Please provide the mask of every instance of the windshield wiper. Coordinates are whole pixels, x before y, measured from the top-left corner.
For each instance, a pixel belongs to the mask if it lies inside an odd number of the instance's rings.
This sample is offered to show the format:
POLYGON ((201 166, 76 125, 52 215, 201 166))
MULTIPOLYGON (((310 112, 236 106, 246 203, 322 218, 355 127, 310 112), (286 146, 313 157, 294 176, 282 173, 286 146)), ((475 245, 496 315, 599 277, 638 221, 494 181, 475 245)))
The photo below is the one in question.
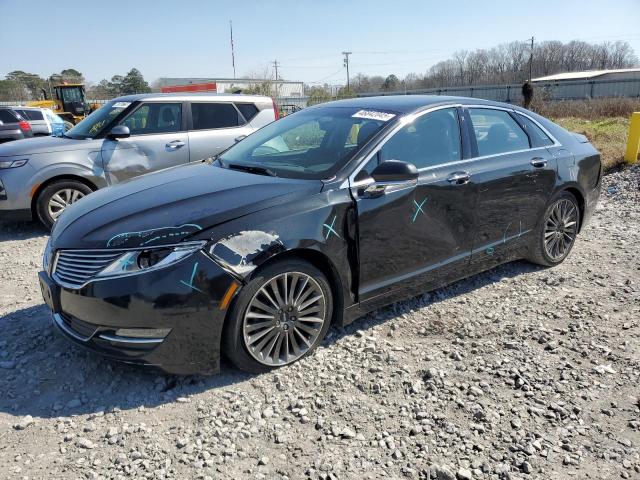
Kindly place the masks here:
MULTIPOLYGON (((272 170, 268 168, 259 166, 254 166, 239 164, 233 164, 225 162, 227 166, 227 168, 236 170, 245 171, 251 173, 270 176, 277 177, 277 174, 272 170)), ((219 161, 222 159, 218 159, 219 161)))

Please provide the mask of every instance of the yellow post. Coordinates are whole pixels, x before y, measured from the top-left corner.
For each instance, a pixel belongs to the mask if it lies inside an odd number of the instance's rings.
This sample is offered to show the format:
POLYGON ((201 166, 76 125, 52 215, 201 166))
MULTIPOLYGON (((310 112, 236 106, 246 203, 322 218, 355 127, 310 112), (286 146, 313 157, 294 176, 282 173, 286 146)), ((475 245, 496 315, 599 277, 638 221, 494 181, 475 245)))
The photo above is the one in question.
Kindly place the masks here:
POLYGON ((637 162, 640 145, 640 112, 634 112, 631 116, 630 122, 628 139, 625 157, 626 163, 634 164, 637 162))

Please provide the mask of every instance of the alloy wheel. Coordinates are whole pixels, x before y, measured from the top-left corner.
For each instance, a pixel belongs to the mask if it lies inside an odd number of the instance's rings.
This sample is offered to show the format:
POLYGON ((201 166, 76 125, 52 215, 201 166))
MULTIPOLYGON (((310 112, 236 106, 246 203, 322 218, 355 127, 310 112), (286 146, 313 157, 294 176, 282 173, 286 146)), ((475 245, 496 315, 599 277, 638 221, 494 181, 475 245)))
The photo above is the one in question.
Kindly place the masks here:
POLYGON ((83 192, 72 188, 66 188, 60 190, 53 194, 49 200, 47 207, 50 217, 55 221, 68 206, 86 195, 83 192))
POLYGON ((547 255, 554 261, 558 261, 564 258, 568 253, 576 237, 578 222, 578 212, 574 203, 564 198, 557 201, 553 206, 545 224, 544 237, 544 244, 547 255))
POLYGON ((320 284, 312 277, 302 272, 286 272, 267 280, 252 298, 245 312, 243 323, 243 335, 245 346, 252 357, 263 365, 280 366, 294 362, 303 356, 316 343, 326 321, 326 299, 320 284))

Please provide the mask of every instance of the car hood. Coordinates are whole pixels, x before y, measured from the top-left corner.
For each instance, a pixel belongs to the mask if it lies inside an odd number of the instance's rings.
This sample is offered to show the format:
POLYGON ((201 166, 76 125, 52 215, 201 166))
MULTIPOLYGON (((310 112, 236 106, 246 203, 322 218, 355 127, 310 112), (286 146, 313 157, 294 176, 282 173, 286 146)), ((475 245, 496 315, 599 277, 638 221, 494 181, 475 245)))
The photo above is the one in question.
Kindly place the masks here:
POLYGON ((171 168, 139 177, 95 192, 67 208, 55 224, 51 236, 51 244, 54 249, 65 248, 83 249, 126 248, 172 244, 227 221, 303 196, 319 192, 322 188, 322 181, 295 180, 271 177, 231 170, 200 162, 193 164, 171 168))
POLYGON ((29 155, 85 149, 90 148, 95 140, 81 140, 66 138, 46 136, 47 137, 37 137, 13 141, 0 145, 0 157, 4 157, 22 155, 29 155))

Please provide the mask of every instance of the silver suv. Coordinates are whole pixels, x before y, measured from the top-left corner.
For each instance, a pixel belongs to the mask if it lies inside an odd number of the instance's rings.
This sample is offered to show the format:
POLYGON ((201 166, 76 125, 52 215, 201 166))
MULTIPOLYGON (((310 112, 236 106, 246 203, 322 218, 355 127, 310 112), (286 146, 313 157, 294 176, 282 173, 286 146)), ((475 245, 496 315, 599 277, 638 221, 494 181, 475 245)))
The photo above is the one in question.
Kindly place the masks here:
POLYGON ((67 206, 95 190, 149 172, 203 159, 215 155, 259 128, 277 119, 278 113, 275 103, 270 97, 249 95, 181 94, 151 94, 124 96, 110 101, 66 133, 63 138, 45 137, 16 141, 0 146, 0 220, 29 220, 36 216, 49 228, 67 206))

